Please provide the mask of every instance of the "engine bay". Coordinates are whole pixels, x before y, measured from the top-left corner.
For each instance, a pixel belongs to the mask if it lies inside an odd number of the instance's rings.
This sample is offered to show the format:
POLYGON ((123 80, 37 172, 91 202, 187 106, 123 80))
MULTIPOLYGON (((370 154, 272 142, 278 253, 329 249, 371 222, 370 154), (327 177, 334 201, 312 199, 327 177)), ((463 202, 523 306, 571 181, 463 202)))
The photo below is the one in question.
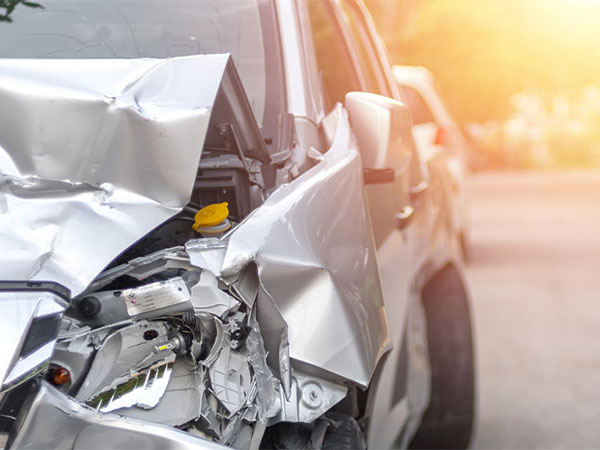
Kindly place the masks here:
POLYGON ((224 280, 193 266, 184 248, 172 248, 131 261, 108 270, 98 277, 92 288, 75 299, 63 318, 54 354, 47 377, 50 382, 69 395, 100 412, 111 412, 176 427, 215 441, 238 448, 247 446, 252 436, 252 424, 277 417, 281 409, 282 384, 267 363, 267 354, 256 312, 259 285, 255 267, 249 266, 240 276, 224 280), (57 377, 66 370, 69 377, 57 377))

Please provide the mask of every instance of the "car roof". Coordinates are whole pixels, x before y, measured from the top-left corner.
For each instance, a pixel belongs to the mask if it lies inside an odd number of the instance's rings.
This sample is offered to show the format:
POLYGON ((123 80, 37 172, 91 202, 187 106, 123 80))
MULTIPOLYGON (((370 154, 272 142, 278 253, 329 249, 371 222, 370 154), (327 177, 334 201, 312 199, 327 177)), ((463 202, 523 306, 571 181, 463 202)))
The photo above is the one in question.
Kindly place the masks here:
POLYGON ((403 84, 409 84, 411 85, 416 83, 421 84, 425 84, 429 86, 433 86, 433 76, 430 70, 425 67, 421 66, 395 65, 393 67, 393 75, 396 82, 403 84))

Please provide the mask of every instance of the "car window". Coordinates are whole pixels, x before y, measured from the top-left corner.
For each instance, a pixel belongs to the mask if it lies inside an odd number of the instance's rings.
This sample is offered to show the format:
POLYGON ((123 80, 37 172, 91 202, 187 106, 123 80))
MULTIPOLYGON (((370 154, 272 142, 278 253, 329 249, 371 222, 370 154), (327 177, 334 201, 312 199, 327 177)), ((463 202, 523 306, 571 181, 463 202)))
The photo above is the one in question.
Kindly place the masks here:
POLYGON ((326 111, 330 111, 337 102, 344 103, 345 93, 362 90, 359 78, 352 64, 352 56, 337 25, 333 12, 327 1, 309 0, 308 5, 311 27, 318 67, 324 90, 324 100, 326 111))
POLYGON ((419 92, 414 88, 406 86, 402 86, 401 89, 406 101, 408 107, 411 113, 414 125, 434 122, 434 119, 428 106, 419 92))
POLYGON ((384 72, 379 61, 375 47, 370 34, 367 29, 362 13, 354 2, 343 1, 342 5, 343 15, 348 27, 351 31, 355 47, 358 53, 360 68, 365 78, 367 91, 390 97, 393 97, 385 78, 384 72))
POLYGON ((231 53, 252 108, 266 138, 276 146, 278 142, 280 115, 283 109, 284 89, 274 10, 268 0, 110 0, 42 0, 43 8, 33 8, 22 2, 11 14, 10 21, 0 21, 0 58, 64 58, 73 59, 96 58, 163 58, 210 53, 231 53))

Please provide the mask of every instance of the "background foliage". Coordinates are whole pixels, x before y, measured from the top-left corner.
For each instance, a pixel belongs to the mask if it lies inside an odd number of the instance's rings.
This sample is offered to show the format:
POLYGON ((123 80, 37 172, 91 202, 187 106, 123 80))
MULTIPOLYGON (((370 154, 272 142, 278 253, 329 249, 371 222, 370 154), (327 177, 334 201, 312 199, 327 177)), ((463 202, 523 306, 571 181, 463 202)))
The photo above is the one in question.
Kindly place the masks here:
POLYGON ((434 72, 438 85, 451 109, 460 122, 478 122, 506 118, 511 110, 510 96, 519 91, 534 91, 546 96, 557 94, 570 95, 587 85, 597 83, 600 71, 600 52, 597 48, 600 36, 600 1, 592 0, 366 0, 386 41, 394 63, 425 65, 434 72))

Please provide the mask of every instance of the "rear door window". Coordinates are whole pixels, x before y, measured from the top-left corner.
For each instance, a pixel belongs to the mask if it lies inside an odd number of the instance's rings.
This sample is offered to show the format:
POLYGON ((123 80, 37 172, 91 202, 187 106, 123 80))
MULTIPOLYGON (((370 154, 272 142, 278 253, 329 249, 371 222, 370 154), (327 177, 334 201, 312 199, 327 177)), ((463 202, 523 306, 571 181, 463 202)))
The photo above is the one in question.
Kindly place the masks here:
POLYGON ((408 107, 411 113, 414 125, 418 125, 426 123, 430 123, 434 122, 433 116, 427 104, 421 94, 414 88, 406 86, 402 86, 401 89, 406 101, 408 107))
POLYGON ((365 19, 358 7, 354 2, 344 1, 342 4, 343 15, 347 25, 351 32, 354 46, 357 50, 360 69, 364 76, 367 84, 366 89, 369 92, 375 93, 389 97, 393 97, 391 90, 386 81, 386 77, 370 34, 365 23, 365 19))
POLYGON ((353 66, 353 59, 335 19, 334 11, 328 1, 308 0, 308 5, 312 34, 319 73, 323 85, 325 109, 329 112, 337 102, 344 103, 345 93, 362 90, 359 77, 353 66))

